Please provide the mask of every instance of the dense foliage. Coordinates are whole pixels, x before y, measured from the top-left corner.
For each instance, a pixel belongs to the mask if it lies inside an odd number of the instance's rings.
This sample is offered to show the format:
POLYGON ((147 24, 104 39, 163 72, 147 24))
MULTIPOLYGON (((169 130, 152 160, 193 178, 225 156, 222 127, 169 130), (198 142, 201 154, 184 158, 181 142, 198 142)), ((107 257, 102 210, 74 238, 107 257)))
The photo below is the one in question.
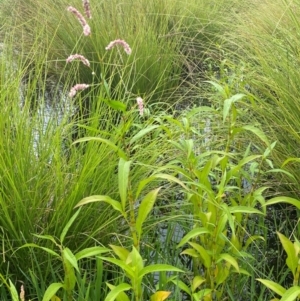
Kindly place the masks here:
POLYGON ((0 122, 0 229, 1 237, 0 288, 1 300, 51 300, 122 301, 205 300, 278 300, 291 301, 300 299, 300 250, 298 218, 299 202, 299 91, 298 68, 300 61, 298 43, 300 1, 270 0, 151 0, 104 1, 26 0, 2 0, 0 10, 1 19, 0 96, 2 111, 0 122))

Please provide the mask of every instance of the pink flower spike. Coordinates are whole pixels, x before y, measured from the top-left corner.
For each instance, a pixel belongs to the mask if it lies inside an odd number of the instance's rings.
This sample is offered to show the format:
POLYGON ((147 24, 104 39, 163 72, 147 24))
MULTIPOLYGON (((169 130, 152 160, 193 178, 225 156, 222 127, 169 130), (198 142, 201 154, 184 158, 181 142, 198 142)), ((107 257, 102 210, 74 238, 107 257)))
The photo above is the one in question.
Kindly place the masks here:
POLYGON ((77 54, 73 54, 75 55, 70 55, 66 60, 67 63, 69 63, 73 61, 74 60, 78 59, 85 65, 89 67, 90 67, 90 63, 83 55, 77 54))
POLYGON ((86 36, 90 35, 91 31, 90 28, 85 19, 79 11, 75 8, 71 6, 70 6, 66 9, 70 12, 73 13, 78 20, 81 24, 83 28, 83 32, 86 36))
POLYGON ((116 39, 118 40, 111 41, 107 47, 104 49, 109 50, 111 49, 117 45, 118 45, 122 46, 125 52, 129 55, 130 55, 132 51, 130 47, 126 41, 120 39, 116 39))
POLYGON ((87 17, 87 18, 91 19, 92 18, 91 13, 89 0, 83 0, 83 5, 85 12, 85 13, 87 17))
POLYGON ((139 108, 139 112, 140 116, 143 116, 144 112, 144 108, 143 99, 141 97, 137 97, 136 100, 139 108))
POLYGON ((89 85, 87 84, 76 84, 76 85, 72 87, 69 93, 69 97, 72 98, 76 95, 77 92, 85 89, 89 87, 89 85))

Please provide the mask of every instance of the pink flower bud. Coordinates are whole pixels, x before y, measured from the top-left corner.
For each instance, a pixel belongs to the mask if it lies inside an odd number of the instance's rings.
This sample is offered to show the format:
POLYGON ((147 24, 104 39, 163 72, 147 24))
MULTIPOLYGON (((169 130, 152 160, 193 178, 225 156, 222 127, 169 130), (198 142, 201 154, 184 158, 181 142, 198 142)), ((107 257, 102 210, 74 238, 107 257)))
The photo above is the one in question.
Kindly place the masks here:
POLYGON ((125 52, 129 55, 130 55, 132 51, 129 45, 124 40, 118 39, 117 40, 111 41, 107 47, 104 49, 108 50, 112 49, 114 46, 118 45, 122 46, 125 52))
POLYGON ((90 67, 90 63, 83 55, 77 54, 73 54, 75 55, 70 55, 66 60, 67 63, 69 63, 73 61, 74 60, 78 59, 85 65, 89 67, 90 67))
POLYGON ((72 87, 69 93, 69 97, 72 98, 76 95, 77 91, 83 90, 89 87, 89 85, 87 84, 76 84, 76 85, 72 87))
POLYGON ((143 99, 141 97, 137 97, 136 100, 139 108, 139 112, 140 116, 143 116, 144 112, 144 108, 143 99))
POLYGON ((79 11, 75 8, 71 6, 70 6, 66 9, 70 12, 73 13, 78 20, 81 24, 83 28, 83 34, 87 36, 91 34, 91 32, 90 28, 85 19, 79 11))
POLYGON ((87 17, 87 18, 91 19, 92 18, 91 13, 89 0, 83 0, 83 5, 85 12, 85 13, 87 17))

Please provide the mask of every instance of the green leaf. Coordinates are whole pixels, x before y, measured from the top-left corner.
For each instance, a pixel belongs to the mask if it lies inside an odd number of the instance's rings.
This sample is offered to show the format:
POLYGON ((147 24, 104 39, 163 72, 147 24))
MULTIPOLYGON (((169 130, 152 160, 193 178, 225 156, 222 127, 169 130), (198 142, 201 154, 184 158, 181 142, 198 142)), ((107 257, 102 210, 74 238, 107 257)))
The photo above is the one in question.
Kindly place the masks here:
POLYGON ((221 94, 224 99, 227 98, 227 94, 224 88, 219 84, 215 82, 211 81, 205 81, 205 82, 209 83, 215 87, 217 91, 221 94))
POLYGON ((264 133, 264 132, 257 128, 253 126, 249 125, 244 125, 246 126, 241 127, 241 129, 249 131, 256 135, 258 138, 262 140, 265 144, 269 146, 270 144, 270 143, 267 137, 264 133))
POLYGON ((84 198, 73 208, 79 207, 85 205, 89 203, 100 202, 104 202, 112 206, 114 210, 115 210, 122 213, 124 215, 121 204, 117 201, 112 199, 108 196, 104 195, 95 195, 84 198))
POLYGON ((295 277, 296 270, 298 265, 298 255, 295 248, 294 244, 286 237, 282 234, 278 232, 277 231, 277 235, 278 235, 282 245, 287 255, 286 263, 289 268, 295 277))
POLYGON ((151 125, 153 126, 149 126, 144 129, 140 130, 136 135, 132 137, 129 143, 132 144, 150 132, 159 127, 161 126, 158 125, 151 125))
POLYGON ((44 294, 42 301, 49 301, 56 293, 60 288, 63 288, 63 284, 61 283, 52 283, 47 289, 45 293, 44 294))
POLYGON ((160 188, 157 188, 157 189, 150 191, 144 198, 141 202, 140 207, 139 205, 138 213, 136 221, 136 230, 139 238, 141 237, 142 231, 142 227, 144 222, 151 211, 154 205, 155 201, 157 197, 158 191, 159 193, 160 188))
POLYGON ((151 294, 150 301, 163 301, 167 299, 171 293, 172 292, 166 291, 159 291, 155 292, 152 296, 151 294))
POLYGON ((279 284, 269 280, 263 279, 255 279, 260 282, 268 288, 275 292, 277 294, 281 296, 283 296, 283 295, 286 291, 287 290, 280 285, 279 284))
POLYGON ((50 240, 51 241, 56 245, 57 245, 57 243, 54 238, 53 236, 49 235, 44 235, 32 234, 36 237, 42 239, 50 240))
MULTIPOLYGON (((117 286, 112 286, 107 283, 106 283, 110 288, 111 290, 107 296, 106 297, 104 301, 112 301, 116 300, 121 293, 129 290, 133 288, 128 284, 126 283, 122 283, 117 286)), ((129 300, 128 296, 126 295, 127 296, 123 299, 121 300, 127 301, 129 300)), ((123 296, 124 298, 124 295, 123 296)))
MULTIPOLYGON (((203 300, 203 296, 204 297, 211 294, 212 290, 213 289, 205 289, 201 290, 199 292, 195 293, 192 295, 194 299, 193 300, 202 301, 203 300)), ((211 297, 207 299, 205 300, 214 300, 211 297)))
POLYGON ((19 301, 19 296, 15 286, 14 285, 9 278, 9 286, 10 292, 12 299, 12 301, 19 301))
POLYGON ((187 242, 199 253, 202 260, 201 260, 203 264, 206 268, 210 268, 211 264, 211 257, 205 249, 200 245, 196 243, 191 242, 187 242))
POLYGON ((134 279, 136 276, 134 269, 132 268, 122 261, 118 259, 107 257, 103 257, 99 256, 99 258, 105 261, 111 262, 112 263, 116 265, 122 269, 123 269, 125 273, 126 273, 129 278, 134 279))
POLYGON ((48 248, 42 247, 36 244, 32 243, 28 243, 26 244, 25 244, 19 248, 18 247, 17 251, 22 248, 27 247, 32 247, 41 249, 52 255, 57 256, 55 257, 60 257, 60 255, 54 251, 48 248))
POLYGON ((171 282, 175 284, 176 287, 178 287, 186 293, 191 296, 192 293, 190 289, 185 283, 180 280, 171 280, 171 282))
POLYGON ((77 217, 81 209, 80 207, 76 212, 71 218, 63 229, 61 234, 60 237, 60 241, 62 245, 63 243, 63 242, 67 233, 67 232, 77 217))
POLYGON ((151 265, 144 268, 140 271, 138 276, 140 279, 144 277, 146 274, 151 273, 166 271, 181 272, 185 272, 182 270, 177 268, 170 265, 164 264, 153 264, 155 265, 151 265))
POLYGON ((121 158, 119 161, 118 172, 118 176, 119 192, 121 200, 122 208, 122 212, 125 212, 126 206, 127 197, 128 187, 129 176, 130 168, 131 161, 125 161, 125 160, 121 158))
POLYGON ((113 250, 115 254, 119 257, 119 259, 125 262, 128 257, 130 253, 128 250, 122 247, 113 245, 109 245, 113 250))
POLYGON ((113 109, 118 111, 125 112, 126 110, 126 104, 122 103, 124 102, 114 100, 104 99, 103 100, 107 105, 113 109))
POLYGON ((275 197, 269 200, 265 203, 265 206, 274 205, 274 204, 283 203, 287 203, 293 205, 298 209, 300 209, 300 201, 296 199, 289 197, 281 196, 283 197, 278 196, 280 197, 275 197))
POLYGON ((217 263, 221 261, 222 260, 224 260, 229 263, 235 268, 238 273, 239 271, 239 267, 238 263, 235 258, 234 258, 230 255, 226 253, 222 253, 224 254, 220 254, 218 257, 217 263))
POLYGON ((110 141, 109 140, 98 137, 83 137, 85 138, 81 138, 72 143, 73 144, 84 142, 92 141, 96 141, 101 142, 107 145, 114 151, 118 153, 119 157, 125 159, 123 160, 127 160, 127 156, 120 148, 110 141))
POLYGON ((193 238, 200 235, 210 233, 210 232, 207 228, 201 227, 200 227, 192 230, 185 235, 177 246, 176 248, 178 248, 182 246, 188 242, 193 238))
POLYGON ((239 213, 256 214, 260 214, 264 215, 265 214, 257 209, 251 207, 245 206, 232 206, 234 207, 229 207, 229 212, 232 213, 239 213))
POLYGON ((144 266, 143 260, 141 256, 135 247, 133 247, 131 252, 129 254, 126 261, 126 264, 130 265, 134 270, 135 272, 136 277, 138 272, 139 273, 143 268, 144 266))
POLYGON ((87 258, 111 251, 107 248, 103 247, 99 247, 95 246, 96 247, 92 247, 84 249, 75 254, 75 257, 77 261, 84 258, 87 258))
POLYGON ((206 281, 203 277, 199 276, 195 276, 192 282, 191 289, 193 293, 194 293, 196 289, 206 281))
POLYGON ((299 294, 300 294, 300 287, 298 286, 294 286, 292 287, 285 292, 280 300, 281 301, 293 301, 297 299, 299 294))
POLYGON ((225 121, 227 116, 228 116, 230 109, 232 105, 232 103, 237 102, 235 101, 241 100, 244 96, 245 98, 245 94, 237 94, 235 95, 234 95, 228 99, 227 98, 224 102, 223 113, 223 124, 225 121))
POLYGON ((63 256, 63 258, 69 261, 69 262, 72 266, 73 267, 79 272, 79 270, 77 260, 75 256, 70 249, 66 247, 67 248, 64 248, 62 252, 63 256))

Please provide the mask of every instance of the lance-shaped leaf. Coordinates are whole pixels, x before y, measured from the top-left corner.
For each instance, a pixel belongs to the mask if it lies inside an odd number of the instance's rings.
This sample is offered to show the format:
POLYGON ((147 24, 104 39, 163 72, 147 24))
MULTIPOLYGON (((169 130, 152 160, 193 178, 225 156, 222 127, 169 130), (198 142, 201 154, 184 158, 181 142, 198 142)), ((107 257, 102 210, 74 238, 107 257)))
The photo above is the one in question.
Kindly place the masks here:
POLYGON ((142 227, 144 222, 151 211, 154 205, 155 201, 157 197, 158 191, 159 193, 160 188, 157 188, 157 189, 150 191, 144 198, 141 203, 139 207, 138 213, 136 221, 136 230, 139 238, 140 238, 142 231, 142 227))
POLYGON ((117 299, 117 301, 119 296, 123 297, 122 298, 122 301, 129 301, 129 300, 128 296, 123 292, 129 290, 132 288, 129 284, 125 283, 122 283, 117 286, 113 286, 107 283, 106 283, 109 287, 111 290, 107 296, 106 295, 105 301, 113 301, 117 299))
POLYGON ((63 284, 61 283, 52 283, 47 289, 45 293, 44 294, 42 301, 48 301, 52 299, 52 297, 54 297, 57 291, 61 288, 63 288, 63 284))
POLYGON ((65 248, 64 250, 63 248, 62 254, 64 259, 69 261, 68 262, 72 265, 73 269, 74 267, 79 273, 79 270, 77 260, 75 256, 69 248, 65 248))
POLYGON ((265 203, 265 206, 274 205, 274 204, 283 203, 287 203, 293 205, 298 209, 300 209, 300 201, 294 198, 282 196, 283 197, 278 196, 280 197, 275 197, 269 200, 265 203))
POLYGON ((94 256, 111 251, 107 248, 103 247, 99 247, 95 246, 96 247, 92 247, 84 249, 75 254, 75 257, 77 261, 84 258, 88 258, 94 256))
POLYGON ((121 204, 118 201, 114 200, 108 196, 104 195, 94 195, 85 198, 80 201, 74 208, 82 206, 90 203, 99 202, 104 202, 112 206, 114 210, 115 210, 122 213, 124 215, 121 204))
POLYGON ((27 247, 32 247, 41 249, 54 256, 59 257, 60 257, 60 255, 54 251, 48 248, 39 246, 39 245, 32 243, 29 243, 25 244, 19 248, 18 247, 17 251, 22 248, 27 247))
POLYGON ((203 227, 199 227, 192 230, 185 235, 177 246, 177 248, 181 247, 182 246, 188 242, 193 238, 204 234, 210 233, 210 232, 207 228, 203 227))
POLYGON ((97 137, 83 137, 85 138, 81 138, 72 143, 73 144, 84 142, 92 141, 96 141, 101 142, 107 145, 114 151, 118 153, 119 157, 125 159, 123 160, 127 160, 127 155, 117 146, 109 140, 103 138, 97 137))
POLYGON ((265 286, 273 291, 280 296, 284 296, 283 295, 286 291, 287 290, 280 285, 279 284, 269 280, 263 279, 255 279, 258 281, 265 285, 265 286))
POLYGON ((211 257, 205 249, 200 245, 196 243, 191 242, 187 242, 199 253, 200 257, 200 258, 203 264, 206 268, 210 268, 211 264, 211 257))
POLYGON ((167 299, 171 293, 172 292, 166 291, 158 291, 150 297, 150 301, 163 301, 167 299))
POLYGON ((125 160, 121 158, 119 161, 118 170, 118 176, 119 192, 121 200, 122 210, 122 212, 125 212, 127 197, 128 186, 130 167, 131 161, 125 161, 125 160))
POLYGON ((255 208, 253 208, 246 206, 232 206, 234 207, 229 207, 229 212, 232 213, 238 213, 255 214, 260 214, 264 215, 264 213, 255 208))
POLYGON ((136 276, 136 274, 133 268, 132 268, 127 264, 121 260, 113 258, 107 257, 103 257, 99 256, 99 258, 105 261, 106 261, 110 262, 116 265, 122 269, 123 269, 125 273, 126 273, 129 278, 134 279, 136 276))
POLYGON ((222 260, 224 260, 230 264, 235 268, 238 273, 239 271, 239 266, 235 258, 234 258, 230 255, 226 253, 222 253, 224 254, 220 254, 220 256, 218 256, 218 258, 217 263, 221 261, 222 260))
POLYGON ((14 285, 9 278, 9 286, 10 292, 12 299, 12 301, 19 301, 19 298, 18 293, 15 286, 14 285))
POLYGON ((225 122, 226 118, 228 115, 231 107, 233 103, 242 99, 245 95, 246 94, 236 94, 229 98, 224 101, 223 114, 223 123, 225 122))
POLYGON ((144 268, 140 271, 138 277, 139 279, 143 278, 146 274, 151 273, 167 271, 180 272, 184 272, 184 271, 178 268, 174 267, 170 265, 164 264, 153 264, 155 265, 151 265, 144 268))
POLYGON ((286 237, 282 234, 278 232, 277 233, 277 234, 279 237, 282 245, 287 255, 286 263, 289 268, 295 277, 296 270, 298 265, 298 255, 296 251, 296 249, 293 243, 286 237))
POLYGON ((63 242, 67 233, 67 232, 75 220, 79 213, 81 209, 80 207, 71 218, 63 229, 61 234, 60 237, 60 241, 62 245, 63 243, 63 242))
POLYGON ((294 286, 289 289, 283 294, 281 299, 279 300, 282 301, 293 301, 297 299, 298 301, 298 297, 300 293, 300 287, 298 286, 294 286))
POLYGON ((153 126, 149 126, 144 129, 140 130, 136 135, 132 137, 129 143, 132 144, 150 132, 159 127, 161 126, 158 125, 151 125, 153 126))
POLYGON ((109 245, 117 256, 119 257, 119 259, 125 262, 128 257, 128 256, 130 253, 128 250, 122 247, 113 245, 109 245))

